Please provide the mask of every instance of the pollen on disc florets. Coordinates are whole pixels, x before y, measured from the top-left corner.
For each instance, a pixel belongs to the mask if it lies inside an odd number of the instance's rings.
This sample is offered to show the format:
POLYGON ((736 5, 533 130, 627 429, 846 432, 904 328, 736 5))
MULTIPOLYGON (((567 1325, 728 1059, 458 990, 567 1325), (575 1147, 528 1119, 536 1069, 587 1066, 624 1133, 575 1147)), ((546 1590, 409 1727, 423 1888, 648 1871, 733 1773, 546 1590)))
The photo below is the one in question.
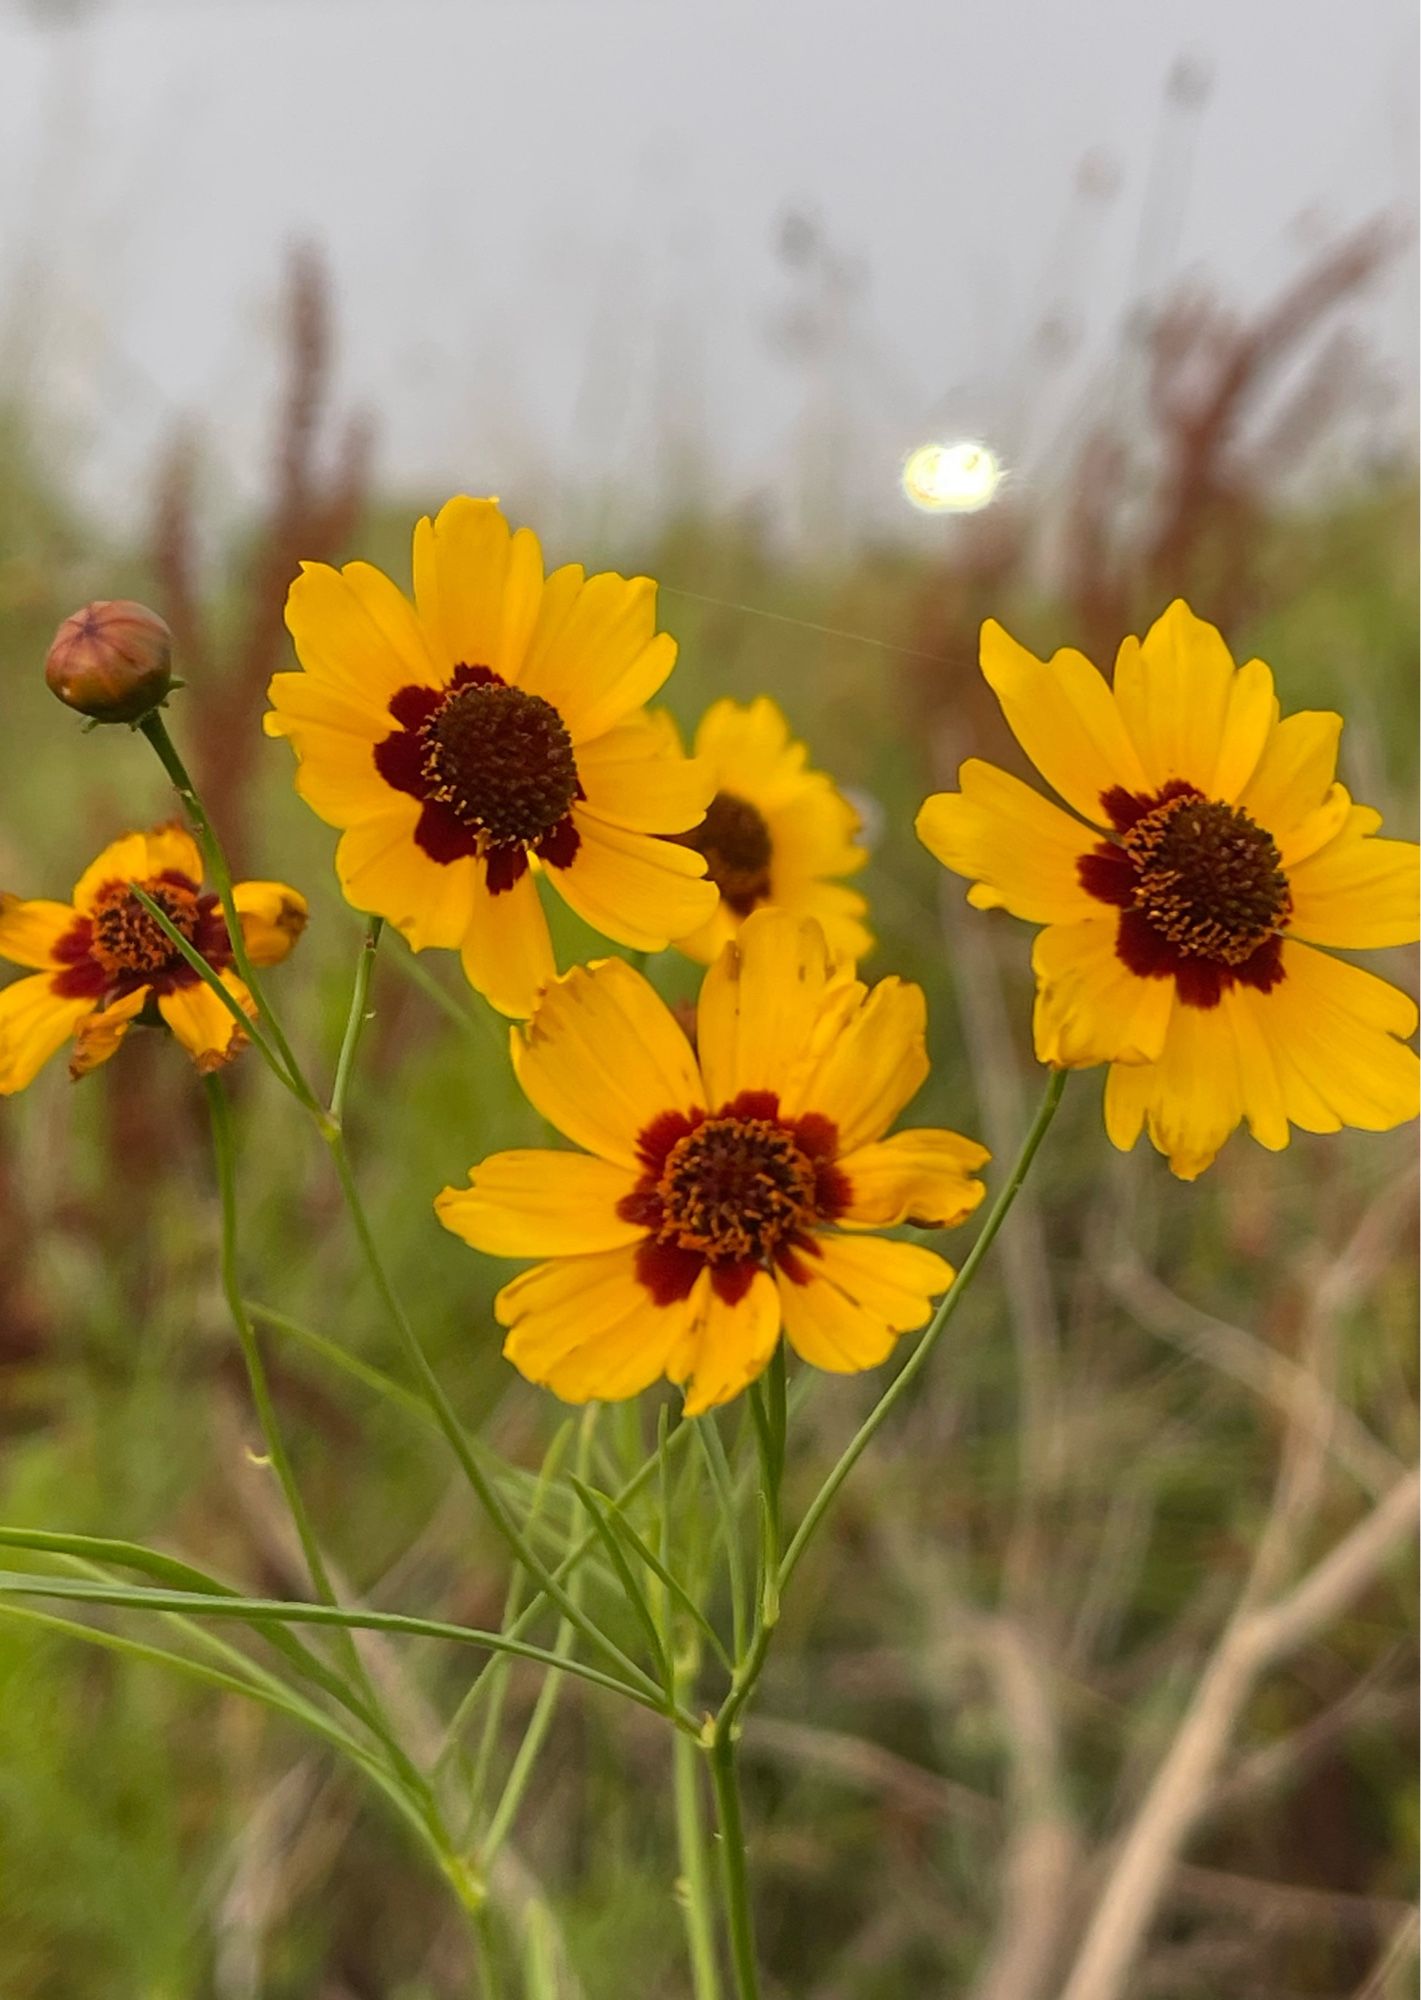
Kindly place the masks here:
POLYGON ((723 899, 738 915, 745 916, 770 896, 773 847, 768 825, 756 805, 733 793, 722 791, 715 794, 700 825, 678 838, 706 857, 707 877, 717 885, 723 899))
MULTIPOLYGON (((126 883, 114 882, 99 891, 89 918, 92 925, 91 955, 111 976, 136 973, 157 973, 179 956, 177 949, 148 911, 139 902, 126 883)), ((196 939, 201 913, 197 890, 160 878, 142 883, 143 889, 189 944, 196 939)))
POLYGON ((480 828, 494 846, 533 844, 558 825, 580 792, 572 738, 557 710, 542 697, 503 684, 475 683, 454 690, 421 727, 425 748, 423 767, 429 797, 445 804, 466 826, 480 828))
POLYGON ((1238 807, 1190 793, 1168 798, 1134 823, 1122 836, 1122 844, 1137 868, 1132 901, 1152 927, 1181 953, 1228 965, 1242 965, 1286 919, 1292 904, 1279 850, 1271 835, 1238 807))
POLYGON ((661 1205, 660 1240, 701 1254, 711 1263, 769 1258, 784 1239, 816 1220, 817 1169, 790 1131, 770 1119, 722 1117, 706 1120, 678 1141, 667 1156, 657 1190, 661 1205))

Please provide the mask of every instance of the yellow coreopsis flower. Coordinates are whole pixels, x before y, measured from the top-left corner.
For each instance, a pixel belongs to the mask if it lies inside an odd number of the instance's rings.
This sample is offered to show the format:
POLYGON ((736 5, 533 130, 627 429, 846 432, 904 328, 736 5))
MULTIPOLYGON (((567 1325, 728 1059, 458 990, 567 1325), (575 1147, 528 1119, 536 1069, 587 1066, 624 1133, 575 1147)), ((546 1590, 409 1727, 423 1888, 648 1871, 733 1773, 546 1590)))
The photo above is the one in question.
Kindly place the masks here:
POLYGON ((860 817, 825 773, 807 768, 807 748, 792 737, 786 719, 773 701, 763 696, 744 706, 724 698, 708 708, 696 732, 693 754, 714 777, 715 791, 701 823, 679 839, 705 857, 709 876, 720 891, 720 903, 703 927, 676 941, 680 950, 708 964, 756 908, 769 904, 820 922, 834 956, 855 961, 870 951, 874 940, 862 921, 868 907, 863 896, 837 879, 858 871, 869 857, 858 841, 860 817))
POLYGON ((854 1372, 882 1363, 901 1333, 924 1326, 954 1272, 933 1250, 867 1233, 906 1221, 937 1228, 961 1222, 981 1200, 984 1148, 947 1130, 885 1132, 928 1074, 921 989, 890 978, 871 989, 833 966, 820 925, 770 909, 751 916, 705 976, 698 1005, 697 1052, 647 980, 619 959, 575 969, 550 987, 527 1029, 512 1033, 515 1066, 524 1092, 550 1122, 585 1153, 527 1150, 496 1154, 471 1171, 469 1189, 446 1188, 434 1204, 444 1225, 488 1255, 545 1259, 499 1292, 495 1314, 508 1331, 504 1352, 523 1374, 571 1402, 631 1397, 662 1376, 687 1385, 685 1409, 692 1416, 730 1399, 764 1370, 783 1332, 801 1358, 827 1371, 854 1372))
MULTIPOLYGON (((123 836, 104 850, 74 885, 72 904, 0 895, 0 956, 36 971, 0 990, 0 1095, 23 1089, 61 1045, 72 1038, 71 1075, 79 1076, 111 1057, 134 1021, 149 1011, 165 1022, 204 1074, 230 1060, 244 1041, 233 1017, 131 892, 135 883, 156 903, 249 1015, 255 1011, 249 990, 234 970, 229 933, 216 895, 202 890, 202 864, 194 839, 181 825, 168 825, 123 836)), ((278 882, 252 881, 235 885, 234 894, 248 957, 259 967, 284 959, 306 923, 306 900, 294 889, 278 882)))
POLYGON ((1323 711, 1281 716, 1270 669, 1257 659, 1237 668, 1219 632, 1176 600, 1144 638, 1122 642, 1111 687, 1082 654, 1065 649, 1043 664, 989 620, 982 632, 982 668, 1020 745, 1076 819, 1006 772, 975 759, 962 766, 959 791, 930 797, 917 820, 919 835, 941 862, 973 880, 968 900, 1045 926, 1034 943, 1036 1054, 1060 1068, 1110 1064, 1105 1097, 1107 1133, 1120 1149, 1132 1148, 1143 1126, 1180 1178, 1197 1177, 1241 1120, 1267 1149, 1286 1146, 1290 1124, 1311 1132, 1388 1129, 1417 1115, 1418 1057, 1403 1041, 1417 1026, 1417 1008, 1403 991, 1316 946, 1353 950, 1409 943, 1418 937, 1417 845, 1374 836, 1382 821, 1333 780, 1342 718, 1323 711))
POLYGON ((414 603, 373 566, 308 564, 290 590, 286 616, 304 672, 275 675, 265 729, 290 740, 299 760, 296 788, 322 819, 344 830, 336 855, 341 888, 352 905, 394 923, 414 948, 458 948, 470 983, 504 1013, 525 1017, 556 970, 535 876, 539 871, 592 927, 630 948, 655 950, 705 923, 717 900, 700 855, 657 836, 682 833, 699 821, 714 787, 707 773, 672 751, 640 711, 675 664, 675 641, 655 628, 655 584, 568 565, 545 577, 539 543, 527 528, 512 533, 494 500, 457 497, 414 528, 414 603))

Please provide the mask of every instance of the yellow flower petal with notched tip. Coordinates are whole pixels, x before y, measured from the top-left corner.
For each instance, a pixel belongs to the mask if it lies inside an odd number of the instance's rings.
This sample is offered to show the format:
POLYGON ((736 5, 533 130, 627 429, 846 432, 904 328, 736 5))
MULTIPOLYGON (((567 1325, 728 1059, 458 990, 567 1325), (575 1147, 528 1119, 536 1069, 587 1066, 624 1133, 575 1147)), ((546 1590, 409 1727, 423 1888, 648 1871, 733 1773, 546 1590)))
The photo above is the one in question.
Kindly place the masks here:
POLYGON ((834 964, 819 925, 772 908, 752 914, 703 980, 696 1052, 649 982, 619 959, 577 969, 552 983, 527 1027, 511 1032, 515 1070, 529 1099, 581 1152, 522 1150, 493 1155, 472 1170, 468 1188, 445 1188, 434 1204, 443 1225, 484 1254, 544 1259, 505 1286, 495 1302, 507 1356, 525 1375, 572 1403, 629 1397, 661 1377, 683 1385, 688 1416, 730 1401, 763 1371, 784 1333, 803 1357, 834 1371, 876 1365, 903 1332, 925 1325, 953 1272, 934 1252, 865 1233, 906 1220, 940 1228, 962 1221, 980 1202, 986 1150, 955 1133, 928 1128, 884 1137, 889 1122, 926 1074, 921 993, 893 979, 871 989, 834 964))
POLYGON ((526 1018, 556 969, 537 880, 542 875, 593 928, 634 949, 655 950, 708 922, 718 899, 698 854, 666 843, 699 821, 715 787, 708 773, 678 752, 640 713, 675 664, 675 642, 656 630, 656 588, 650 579, 586 574, 573 564, 545 577, 538 540, 527 528, 513 533, 495 501, 458 496, 413 531, 413 602, 369 564, 305 565, 288 598, 287 619, 302 671, 273 677, 266 730, 289 741, 297 759, 296 789, 322 818, 343 831, 335 863, 346 900, 398 927, 414 949, 456 949, 470 983, 504 1014, 526 1018))
POLYGON ((1014 778, 974 760, 962 767, 960 791, 929 798, 918 817, 919 836, 942 863, 969 878, 969 901, 1044 925, 1034 945, 1036 1055, 1056 1067, 1110 1066, 1104 1112, 1111 1141, 1128 1149, 1144 1130, 1180 1177, 1194 1179, 1242 1121, 1266 1148, 1286 1146, 1290 1130, 1387 1129, 1417 1115, 1415 1009, 1404 994, 1311 946, 1354 949, 1410 943, 1418 936, 1418 847, 1378 836, 1379 815, 1354 803, 1335 777, 1341 718, 1323 711, 1280 717, 1271 671, 1256 659, 1237 669, 1220 634, 1177 600, 1142 639, 1122 643, 1111 688, 1082 655, 1066 652, 1043 664, 990 622, 983 630, 983 669, 1019 742, 1076 819, 1014 778))

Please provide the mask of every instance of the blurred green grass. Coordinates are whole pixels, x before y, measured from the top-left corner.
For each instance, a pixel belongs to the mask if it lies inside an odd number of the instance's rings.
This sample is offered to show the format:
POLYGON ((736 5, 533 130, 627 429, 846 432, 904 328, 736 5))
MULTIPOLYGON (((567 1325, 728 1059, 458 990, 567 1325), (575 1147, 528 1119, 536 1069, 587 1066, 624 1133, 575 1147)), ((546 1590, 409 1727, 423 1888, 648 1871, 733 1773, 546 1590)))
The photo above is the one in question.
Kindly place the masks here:
MULTIPOLYGON (((1413 1136, 1300 1138, 1276 1159, 1238 1137, 1197 1187, 1176 1185, 1153 1153, 1109 1154, 1095 1075, 1074 1081, 1039 1182, 1060 1333, 1069 1450, 1040 1498, 1032 1602, 1053 1630, 1101 1600, 1100 1631, 1062 1684, 1073 1807, 1098 1838, 1136 1787, 1241 1576, 1274 1475, 1277 1411, 1141 1328, 1107 1280, 1125 1243, 1175 1292, 1287 1353, 1312 1289, 1361 1217, 1408 1173, 1413 1136)), ((460 1941, 422 1864, 364 1795, 282 1725, 0 1614, 0 1991, 10 2000, 185 2000, 197 1994, 424 1999, 468 1989, 460 1941), (249 1976, 240 1951, 255 1932, 264 1960, 249 1976)), ((906 1417, 874 1451, 792 1593, 762 1705, 765 1716, 892 1751, 978 1799, 986 1816, 931 1811, 821 1760, 752 1745, 752 1816, 766 1959, 783 1992, 883 1999, 966 1990, 994 1924, 1004 1750, 1001 1724, 971 1663, 955 1656, 933 1576, 985 1608, 1001 1594, 1024 1449, 1016 1352, 1000 1266, 975 1291, 906 1417)), ((214 1276, 215 1208, 196 1087, 177 1053, 147 1036, 78 1088, 53 1068, 0 1114, 4 1270, 0 1301, 0 1514, 6 1521, 147 1539, 263 1589, 292 1588, 214 1276)), ((876 846, 863 882, 880 942, 869 972, 899 971, 927 988, 933 1073, 916 1113, 979 1134, 988 1117, 959 1012, 959 926, 942 920, 943 879, 911 834, 937 749, 1003 751, 976 679, 977 601, 1039 649, 1083 640, 1070 607, 1015 577, 982 586, 952 560, 877 550, 833 567, 771 560, 741 522, 677 522, 659 543, 590 554, 667 580, 661 618, 681 642, 668 702, 684 727, 716 696, 773 693, 820 763, 865 801, 876 846)), ((412 985, 390 939, 350 1120, 353 1147, 397 1280, 463 1415, 532 1463, 561 1413, 502 1364, 488 1303, 502 1275, 434 1225, 430 1197, 487 1151, 539 1136, 502 1055, 504 1029, 462 986, 452 960, 424 959, 466 1018, 460 1026, 412 985)), ((142 549, 104 543, 47 482, 40 453, 0 426, 0 885, 24 895, 63 895, 98 843, 172 810, 150 752, 124 730, 82 736, 46 693, 39 668, 52 626, 83 597, 151 592, 142 549)), ((1248 615, 1229 641, 1272 662, 1286 707, 1338 706, 1348 718, 1342 776, 1408 834, 1416 780, 1415 489, 1404 483, 1323 512, 1270 517, 1250 562, 1248 615)), ((1257 1698, 1246 1747, 1280 1742, 1361 1679, 1374 1691, 1323 1756, 1204 1834, 1197 1855, 1221 1876, 1305 1883, 1386 1909, 1412 1891, 1416 1816, 1402 1738, 1411 1643, 1399 1594, 1379 1589, 1257 1698)), ((598 1702, 566 1698, 518 1836, 591 1998, 685 1992, 662 1742, 598 1702)), ((273 1333, 269 1352, 302 1478, 338 1568, 382 1603, 496 1623, 505 1574, 428 1434, 273 1333)), ((244 1260, 252 1293, 384 1367, 396 1364, 340 1225, 325 1164, 299 1116, 248 1057, 240 1078, 244 1260)), ((270 985, 305 1057, 328 1075, 359 946, 359 924, 335 891, 331 834, 294 798, 285 746, 266 748, 243 872, 289 878, 312 898, 308 937, 270 985)), ((1415 1285, 1396 1245, 1339 1330, 1339 1394, 1402 1459, 1415 1450, 1415 1285)), ((1263 1952, 1276 1995, 1350 1992, 1377 1949, 1372 1928, 1337 1918, 1283 1925, 1263 1952)), ((972 918, 975 971, 1001 983, 996 1045, 1011 1088, 1030 1092, 1028 930, 995 916, 972 918)), ((806 1409, 795 1476, 802 1499, 875 1385, 823 1380, 806 1409)), ((404 579, 412 505, 383 503, 361 524, 357 551, 404 579)), ((1219 1992, 1188 1965, 1201 1914, 1174 1908, 1164 1940, 1181 1958, 1147 1988, 1177 2000, 1219 1992)), ((419 1643, 404 1655, 419 1698, 452 1706, 462 1663, 419 1643)), ((1353 1518, 1356 1494, 1339 1478, 1319 1511, 1318 1548, 1353 1518)), ((171 711, 180 743, 201 726, 204 687, 191 683, 171 711)), ((694 970, 667 953, 650 970, 668 994, 694 990, 694 970)), ((1215 1912, 1209 1920, 1246 1957, 1251 1925, 1215 1912)), ((561 963, 599 948, 560 918, 561 963)), ((515 1723, 534 1685, 515 1676, 515 1723)))

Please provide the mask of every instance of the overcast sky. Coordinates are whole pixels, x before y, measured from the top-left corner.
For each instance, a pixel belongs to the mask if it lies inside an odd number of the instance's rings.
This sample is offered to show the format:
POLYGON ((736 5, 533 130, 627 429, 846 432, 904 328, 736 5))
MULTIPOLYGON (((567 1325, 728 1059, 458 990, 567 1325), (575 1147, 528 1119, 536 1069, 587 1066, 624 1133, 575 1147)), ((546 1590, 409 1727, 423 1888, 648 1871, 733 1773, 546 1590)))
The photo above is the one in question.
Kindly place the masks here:
MULTIPOLYGON (((772 486, 806 424, 841 403, 857 431, 863 480, 890 492, 898 455, 921 436, 987 430, 1027 454, 1043 396, 1022 360, 1041 317, 1059 311, 1080 340, 1053 396, 1101 364, 1129 296, 1196 268, 1244 306, 1284 282, 1319 234, 1413 202, 1417 54, 1414 0, 716 0, 99 0, 71 27, 42 29, 35 6, 0 0, 0 334, 70 427, 73 463, 92 488, 129 495, 175 413, 205 412, 222 462, 244 481, 260 461, 271 364, 271 310, 283 242, 304 234, 327 250, 339 292, 342 390, 377 410, 385 472, 418 490, 596 477, 635 487, 670 419, 701 419, 728 494, 772 486), (786 211, 812 216, 843 275, 830 351, 811 359, 792 341, 816 278, 787 268, 777 248, 786 211), (1201 105, 1167 108, 1164 81, 1180 55, 1213 81, 1201 105), (1083 157, 1094 158, 1093 202, 1075 193, 1083 157)), ((1410 374, 1415 266, 1398 271, 1367 314, 1370 337, 1410 374)))

